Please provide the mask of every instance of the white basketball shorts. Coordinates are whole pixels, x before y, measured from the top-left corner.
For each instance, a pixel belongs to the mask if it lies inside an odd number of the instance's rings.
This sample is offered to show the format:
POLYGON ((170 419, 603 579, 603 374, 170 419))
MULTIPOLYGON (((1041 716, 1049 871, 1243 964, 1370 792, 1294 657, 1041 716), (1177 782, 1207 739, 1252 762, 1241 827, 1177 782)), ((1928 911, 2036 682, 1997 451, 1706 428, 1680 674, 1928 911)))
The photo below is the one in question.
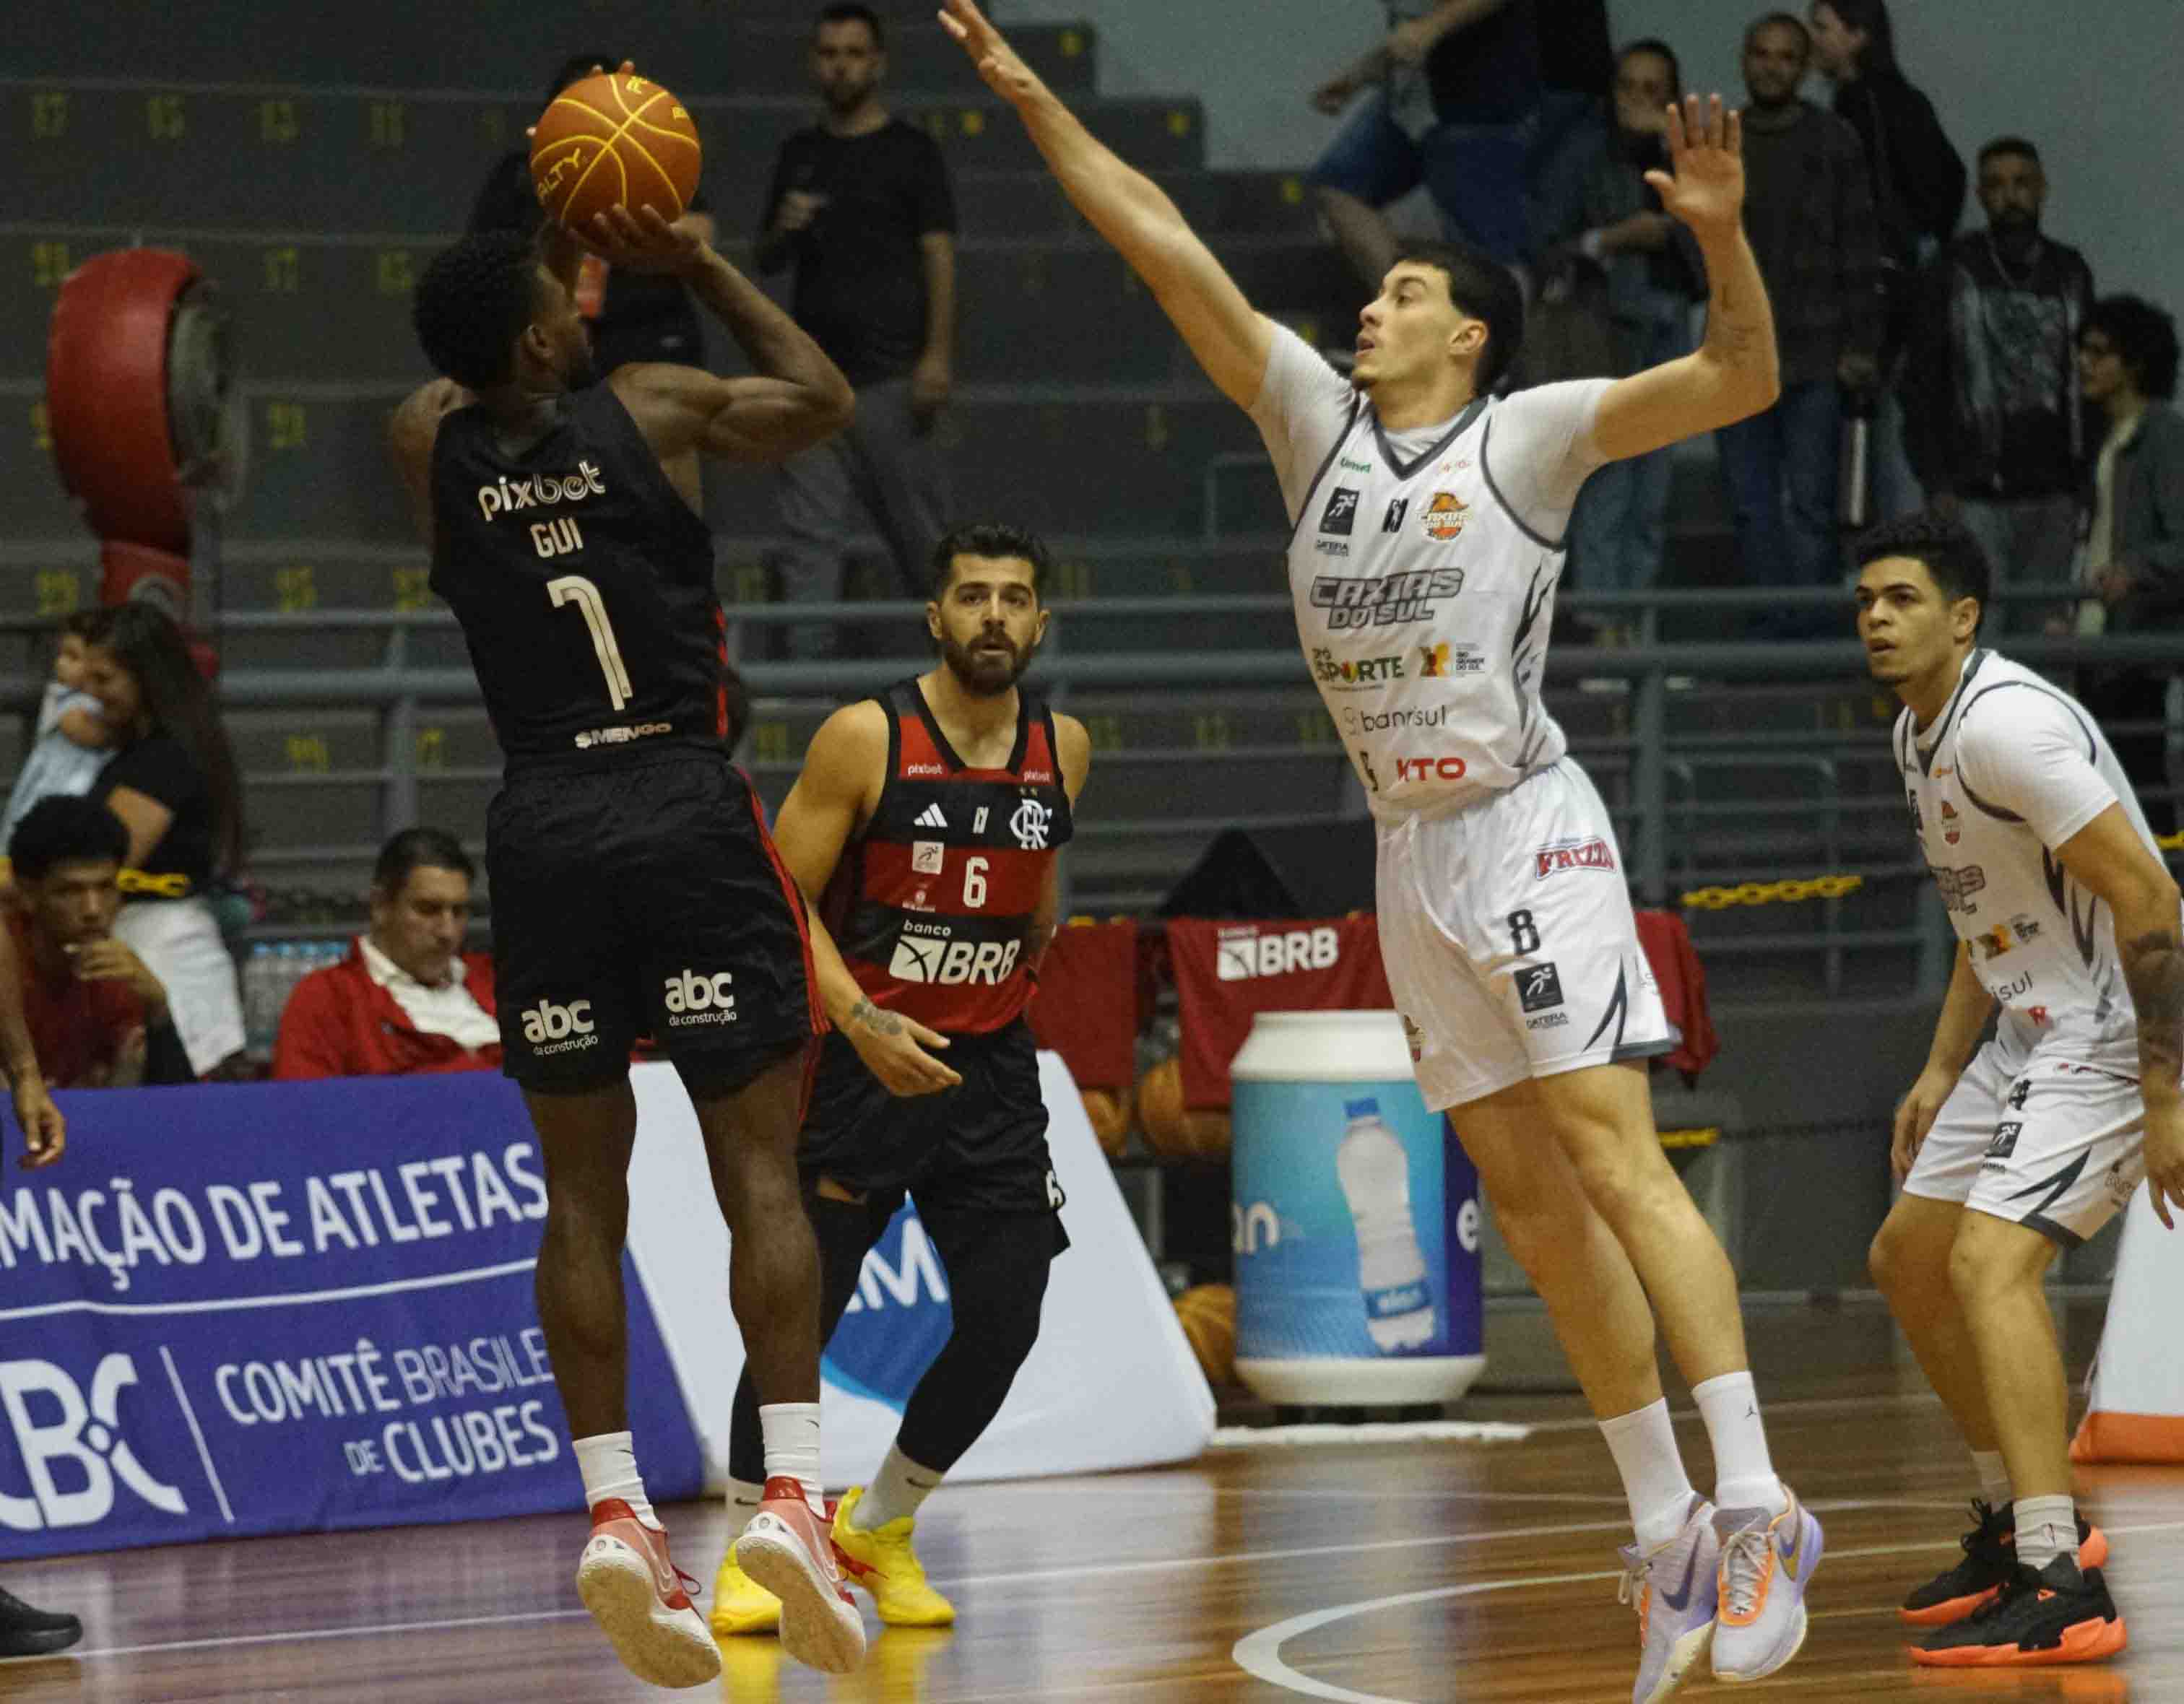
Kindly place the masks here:
POLYGON ((1409 1033, 1417 1079, 1429 1109, 1461 1106, 1525 1079, 1669 1052, 1680 1039, 1666 1017, 1657 983, 1638 939, 1622 860, 1607 810, 1582 769, 1567 757, 1508 790, 1445 816, 1381 822, 1378 833, 1378 930, 1389 982, 1409 1033))

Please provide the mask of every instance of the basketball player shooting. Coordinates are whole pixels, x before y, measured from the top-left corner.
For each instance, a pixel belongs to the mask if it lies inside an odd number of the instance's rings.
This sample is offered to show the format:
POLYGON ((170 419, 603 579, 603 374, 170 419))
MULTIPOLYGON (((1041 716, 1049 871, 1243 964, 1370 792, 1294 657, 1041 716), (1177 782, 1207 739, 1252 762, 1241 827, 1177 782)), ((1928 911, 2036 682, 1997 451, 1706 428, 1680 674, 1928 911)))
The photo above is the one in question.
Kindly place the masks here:
POLYGON ((594 1523, 578 1569, 579 1591, 632 1671, 656 1685, 697 1685, 719 1673, 719 1655, 683 1590, 640 1478, 627 1426, 621 1256, 636 1117, 627 1061, 639 1035, 660 1040, 694 1100, 718 1202, 733 1236, 731 1299, 761 1405, 765 1495, 741 1542, 746 1568, 784 1601, 783 1644, 799 1660, 837 1673, 858 1666, 865 1637, 828 1545, 820 1493, 818 1255, 798 1190, 794 1149, 812 1044, 830 1016, 850 1049, 894 1094, 928 1093, 958 1081, 924 1046, 944 1042, 866 1000, 780 864, 749 785, 725 749, 724 651, 710 538, 693 493, 675 488, 662 467, 688 449, 728 459, 774 460, 838 431, 855 406, 850 387, 812 340, 693 231, 617 208, 583 236, 614 266, 678 276, 738 341, 756 376, 726 380, 682 365, 629 364, 597 384, 571 287, 578 250, 499 232, 469 237, 434 260, 416 290, 414 320, 426 355, 443 376, 404 403, 391 426, 394 455, 432 551, 432 584, 460 618, 507 770, 487 824, 504 1067, 521 1084, 543 1151, 549 1204, 537 1267, 538 1306, 594 1523))
MULTIPOLYGON (((833 715, 816 733, 776 827, 783 858, 805 892, 823 902, 851 972, 874 1004, 947 1035, 961 1085, 917 1100, 891 1101, 838 1037, 826 1043, 798 1158, 824 1274, 820 1330, 830 1337, 856 1292, 864 1259, 908 1194, 946 1270, 953 1319, 950 1336, 907 1400, 898 1438, 872 1484, 847 1493, 833 1520, 833 1542, 887 1624, 950 1625, 955 1607, 928 1584, 912 1542, 922 1502, 992 1422, 1037 1337, 1050 1261, 1068 1246, 1027 1007, 1059 913, 1059 859, 1091 760, 1086 729, 1019 684, 1048 629, 1039 584, 1049 559, 1041 541, 1017 527, 979 524, 955 531, 937 546, 926 624, 941 654, 937 667, 833 715)), ((733 1549, 717 1579, 710 1623, 718 1634, 763 1632, 777 1623, 780 1603, 751 1579, 733 1549)), ((730 1448, 731 1502, 757 1497, 761 1464, 758 1395, 747 1376, 737 1395, 730 1448)))
POLYGON ((1668 113, 1672 170, 1648 179, 1702 251, 1711 286, 1707 337, 1696 354, 1624 379, 1551 385, 1497 401, 1490 394, 1522 340, 1523 297, 1509 273, 1477 253, 1437 243, 1399 258, 1361 315, 1354 381, 1340 376, 1298 337, 1253 309, 1163 192, 1092 136, 968 0, 948 0, 940 18, 991 87, 1012 104, 1070 200, 1149 286, 1210 378, 1261 427, 1295 527, 1288 561, 1301 641, 1378 819, 1379 935, 1428 1105, 1447 1110, 1492 1199, 1505 1238, 1544 1299, 1624 1478, 1637 1542, 1623 1554, 1641 1624, 1636 1704, 1665 1696, 1710 1646, 1717 1676, 1752 1681, 1787 1663, 1805 1637, 1804 1592, 1823 1545, 1819 1525, 1774 1473, 1747 1362, 1734 1272, 1659 1149, 1642 1060, 1670 1049, 1673 1036, 1638 939, 1608 814, 1540 699, 1541 675, 1570 506, 1591 470, 1755 415, 1780 393, 1772 314, 1740 222, 1744 183, 1738 115, 1694 98, 1668 113), (1655 1312, 1706 1420, 1719 1477, 1712 1501, 1694 1492, 1680 1457, 1655 1367, 1655 1312))

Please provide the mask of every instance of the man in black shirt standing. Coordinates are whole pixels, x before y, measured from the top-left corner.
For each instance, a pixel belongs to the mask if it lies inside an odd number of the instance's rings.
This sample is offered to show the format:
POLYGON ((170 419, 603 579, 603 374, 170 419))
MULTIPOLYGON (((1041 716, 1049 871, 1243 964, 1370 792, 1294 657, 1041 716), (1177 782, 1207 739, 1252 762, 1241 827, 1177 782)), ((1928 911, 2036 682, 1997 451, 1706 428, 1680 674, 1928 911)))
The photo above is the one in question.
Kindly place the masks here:
MULTIPOLYGON (((825 108, 819 122, 788 137, 777 158, 755 255, 759 270, 769 274, 794 261, 793 316, 848 377, 857 393, 856 419, 848 429, 783 464, 782 522, 790 542, 782 565, 784 594, 792 601, 833 601, 842 595, 849 538, 861 512, 889 546, 904 596, 923 598, 931 551, 944 530, 948 500, 933 426, 951 389, 955 323, 955 202, 939 149, 926 133, 890 116, 879 92, 887 65, 882 23, 869 6, 840 3, 823 8, 815 30, 811 70, 825 108)), ((831 654, 836 639, 833 626, 807 622, 789 629, 790 652, 805 659, 831 654)))
POLYGON ((819 1267, 800 1194, 794 1152, 812 1044, 830 1017, 890 1090, 921 1093, 958 1080, 917 1044, 938 1039, 866 1000, 779 862, 749 784, 726 752, 722 614, 697 497, 668 472, 691 451, 738 460, 777 459, 842 428, 855 406, 849 383, 813 342, 694 232, 616 209, 584 237, 615 268, 680 277, 740 343, 756 376, 726 380, 685 365, 632 362, 592 383, 589 342, 574 298, 575 246, 554 227, 548 250, 509 232, 471 237, 434 260, 419 286, 414 312, 421 344, 445 378, 413 394, 392 423, 395 458, 432 550, 432 587, 458 614, 508 770, 487 825, 503 1067, 521 1083, 543 1150, 549 1200, 537 1268, 538 1304, 593 1523, 577 1573, 580 1595, 632 1672, 657 1685, 697 1685, 719 1673, 719 1655, 677 1579, 636 1464, 626 1410, 627 1350, 621 1269, 636 1116, 627 1061, 640 1035, 658 1039, 690 1092, 732 1243, 731 1300, 762 1401, 767 1478, 761 1507, 737 1540, 747 1569, 784 1598, 783 1642, 798 1659, 839 1673, 861 1662, 865 1634, 830 1552, 819 1489, 819 1267))

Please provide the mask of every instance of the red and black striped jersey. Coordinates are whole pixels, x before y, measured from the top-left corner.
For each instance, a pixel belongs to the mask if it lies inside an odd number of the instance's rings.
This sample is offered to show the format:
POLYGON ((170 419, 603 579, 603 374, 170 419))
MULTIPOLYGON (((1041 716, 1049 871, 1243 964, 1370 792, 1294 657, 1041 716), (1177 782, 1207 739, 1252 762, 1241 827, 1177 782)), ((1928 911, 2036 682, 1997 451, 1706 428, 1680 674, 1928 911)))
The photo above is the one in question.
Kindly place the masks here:
POLYGON ((879 701, 890 719, 887 777, 876 810, 850 844, 826 894, 825 914, 850 970, 872 1000, 942 1033, 987 1033, 1015 1020, 1028 1002, 1028 935, 1052 860, 1074 830, 1050 712, 1043 698, 1019 689, 1017 733, 1004 768, 975 769, 963 764, 934 718, 916 680, 894 685, 879 701))

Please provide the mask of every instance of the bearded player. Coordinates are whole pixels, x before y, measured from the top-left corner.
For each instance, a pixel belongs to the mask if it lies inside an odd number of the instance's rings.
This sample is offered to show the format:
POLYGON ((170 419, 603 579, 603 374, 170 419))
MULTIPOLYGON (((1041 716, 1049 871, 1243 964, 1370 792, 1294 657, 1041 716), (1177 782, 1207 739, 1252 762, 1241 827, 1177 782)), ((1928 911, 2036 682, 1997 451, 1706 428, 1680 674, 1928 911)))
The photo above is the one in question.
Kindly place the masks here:
POLYGON ((811 338, 694 233, 618 209, 586 236, 613 266, 677 276, 740 342, 755 376, 726 380, 688 366, 632 362, 593 384, 586 331, 571 293, 577 250, 557 237, 550 265, 530 240, 501 232, 470 236, 434 260, 416 290, 414 320, 425 352, 443 374, 397 411, 393 448, 432 552, 432 585, 459 616, 507 771, 488 818, 488 856, 505 1071, 521 1084, 544 1158, 549 1201, 537 1269, 538 1306, 593 1523, 577 1573, 579 1592, 632 1672, 659 1685, 696 1685, 719 1673, 719 1656, 679 1581, 638 1467, 628 1425, 621 1261, 636 1116, 627 1061, 639 1035, 658 1039, 691 1094, 732 1245, 731 1299, 761 1397, 765 1493, 743 1540, 746 1560, 788 1602, 783 1642, 798 1659, 838 1673, 858 1666, 865 1635, 827 1543, 820 1488, 818 1255, 797 1189, 794 1147, 812 1042, 827 1022, 894 1092, 927 1092, 955 1081, 909 1025, 866 1001, 781 866, 748 781, 729 760, 722 618, 698 493, 668 474, 691 453, 742 460, 778 459, 838 429, 854 407, 850 387, 811 338))
MULTIPOLYGON (((1020 685, 1049 624, 1039 592, 1048 554, 1035 536, 1008 526, 961 527, 938 545, 926 624, 942 651, 939 666, 833 715, 817 732, 774 831, 784 861, 807 895, 818 896, 851 972, 874 1005, 945 1036, 961 1085, 916 1100, 893 1100, 846 1044, 827 1043, 798 1156, 823 1272, 820 1332, 829 1337, 855 1292, 865 1257, 908 1194, 947 1272, 952 1334, 909 1398, 897 1439, 872 1484, 847 1492, 832 1524, 848 1577, 870 1592, 885 1623, 949 1625, 955 1608, 928 1583, 911 1541, 921 1505, 996 1415, 1038 1333, 1050 1261, 1068 1246, 1026 1005, 1059 912, 1059 861, 1091 759, 1086 729, 1020 685)), ((761 1632, 777 1623, 781 1605, 743 1569, 733 1548, 716 1579, 711 1626, 721 1634, 761 1632)), ((758 1396, 747 1373, 737 1395, 730 1456, 732 1512, 745 1514, 760 1495, 762 1461, 758 1396)))
POLYGON ((1672 169, 1648 179, 1702 253, 1712 287, 1705 344, 1693 354, 1624 379, 1552 385, 1498 401, 1491 394, 1521 341, 1523 300, 1513 277, 1483 255, 1440 244, 1398 259, 1362 315, 1353 383, 1247 302, 1162 190, 1095 140, 967 0, 948 0, 942 21, 1021 118, 1071 201, 1145 280, 1214 383, 1254 418, 1271 452, 1295 527, 1288 558, 1300 637, 1378 819, 1378 923, 1389 980, 1408 1020, 1425 1104, 1450 1112, 1512 1248, 1543 1297, 1624 1480, 1637 1541, 1624 1556, 1642 1624, 1638 1704, 1665 1696, 1710 1646, 1717 1676, 1752 1681, 1788 1662, 1805 1637, 1804 1590, 1822 1550, 1821 1528, 1774 1473, 1748 1367, 1734 1271, 1659 1148, 1643 1061, 1674 1044, 1635 927, 1608 814, 1540 700, 1540 678, 1571 505, 1591 471, 1763 411, 1780 393, 1773 319, 1741 220, 1744 185, 1738 118, 1693 99, 1668 114, 1672 169), (1719 1474, 1714 1501, 1696 1495, 1682 1466, 1655 1367, 1655 1311, 1706 1421, 1719 1474))
POLYGON ((1982 1490, 1961 1563, 1909 1595, 1901 1613, 1925 1631, 1912 1654, 1922 1665, 1993 1667, 2095 1661, 2122 1651, 2127 1634, 2103 1579, 2108 1540, 2075 1512, 2068 1451, 2068 1384, 2043 1284, 2058 1251, 2090 1238, 2127 1201, 2142 1175, 2164 1226, 2184 1200, 2184 946, 2180 946, 2180 898, 2124 771, 2091 716, 2041 677, 1977 643, 1990 568, 1978 542, 1959 524, 1914 515, 1862 540, 1857 625, 1873 674, 1903 701, 1893 743, 1917 838, 1960 943, 1926 1065, 1897 1109, 1892 1159, 1903 1189, 1871 1250, 1875 1278, 1971 1450, 1982 1490), (1979 1041, 1998 1005, 1993 1039, 1979 1041))

